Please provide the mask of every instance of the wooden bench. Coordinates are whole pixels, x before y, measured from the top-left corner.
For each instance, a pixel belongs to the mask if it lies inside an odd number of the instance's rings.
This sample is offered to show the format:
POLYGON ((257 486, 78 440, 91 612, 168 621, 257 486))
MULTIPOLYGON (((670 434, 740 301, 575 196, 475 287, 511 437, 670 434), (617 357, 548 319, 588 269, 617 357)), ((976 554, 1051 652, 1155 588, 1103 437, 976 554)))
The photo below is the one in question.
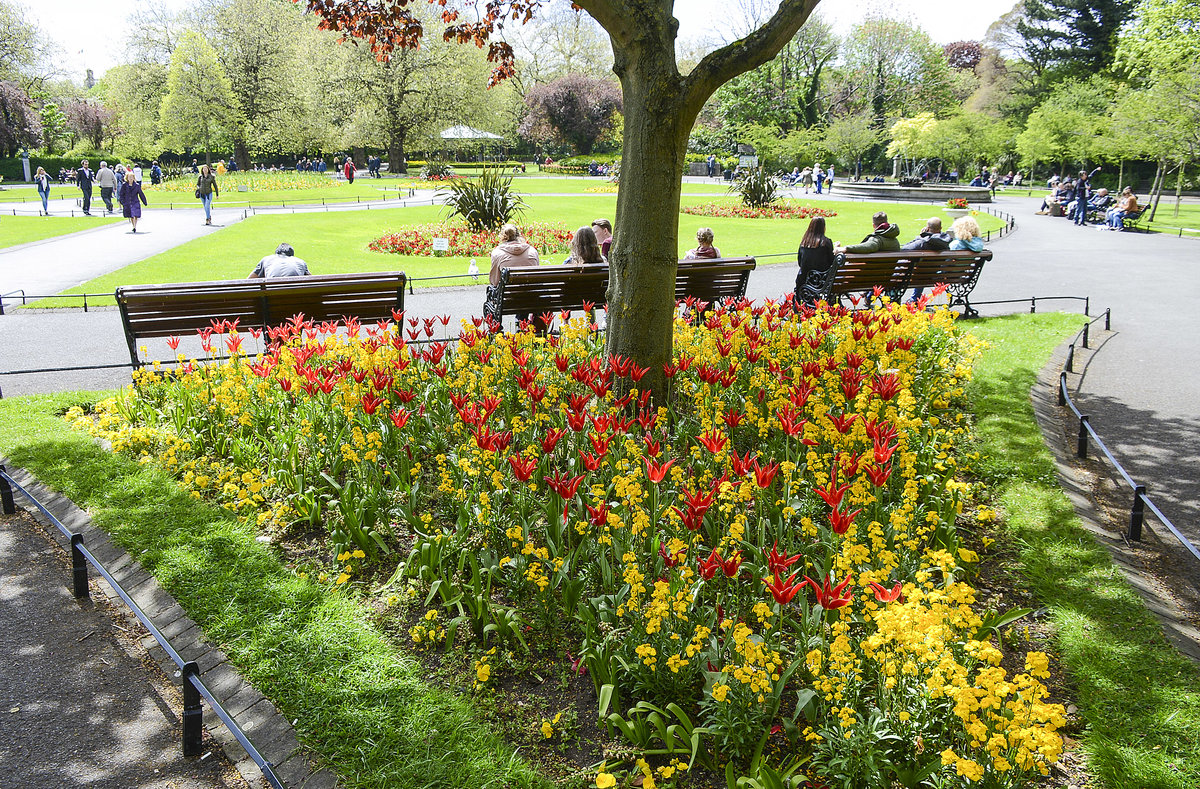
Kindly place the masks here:
POLYGON ((944 283, 951 298, 950 306, 963 305, 965 317, 975 317, 979 314, 969 305, 969 295, 977 281, 984 263, 992 259, 992 252, 986 249, 978 253, 967 250, 949 251, 921 250, 856 254, 843 253, 836 256, 834 265, 827 275, 823 293, 825 300, 831 303, 849 294, 865 292, 870 305, 873 290, 878 287, 894 300, 900 300, 906 292, 914 288, 930 288, 944 283))
POLYGON ((266 329, 283 323, 297 314, 318 322, 354 317, 365 323, 392 319, 392 310, 403 311, 406 276, 403 272, 372 273, 145 285, 119 287, 115 291, 132 363, 135 369, 145 363, 139 359, 138 348, 140 339, 181 336, 210 327, 214 321, 239 320, 239 329, 266 329))
MULTIPOLYGON (((489 287, 484 309, 485 315, 498 321, 507 315, 539 315, 543 313, 583 309, 585 302, 596 307, 606 304, 609 269, 607 264, 581 266, 553 265, 501 269, 498 285, 489 287)), ((675 296, 677 301, 691 297, 711 304, 726 300, 744 298, 750 273, 757 266, 754 258, 682 259, 677 266, 675 296)))
POLYGON ((1140 206, 1139 211, 1127 213, 1123 218, 1122 223, 1122 230, 1132 230, 1149 232, 1148 229, 1142 226, 1142 220, 1146 213, 1150 205, 1140 206))

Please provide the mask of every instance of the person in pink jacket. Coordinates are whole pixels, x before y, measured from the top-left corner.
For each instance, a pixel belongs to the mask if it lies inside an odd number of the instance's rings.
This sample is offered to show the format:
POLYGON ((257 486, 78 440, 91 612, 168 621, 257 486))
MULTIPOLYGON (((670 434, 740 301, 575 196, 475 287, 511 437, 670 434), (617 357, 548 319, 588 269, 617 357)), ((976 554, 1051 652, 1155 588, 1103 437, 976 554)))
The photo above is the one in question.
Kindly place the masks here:
POLYGON ((540 264, 538 251, 522 237, 518 228, 512 224, 504 224, 501 229, 499 235, 499 244, 491 251, 491 267, 489 277, 489 284, 494 285, 499 283, 500 272, 501 268, 511 268, 531 266, 536 266, 540 264))

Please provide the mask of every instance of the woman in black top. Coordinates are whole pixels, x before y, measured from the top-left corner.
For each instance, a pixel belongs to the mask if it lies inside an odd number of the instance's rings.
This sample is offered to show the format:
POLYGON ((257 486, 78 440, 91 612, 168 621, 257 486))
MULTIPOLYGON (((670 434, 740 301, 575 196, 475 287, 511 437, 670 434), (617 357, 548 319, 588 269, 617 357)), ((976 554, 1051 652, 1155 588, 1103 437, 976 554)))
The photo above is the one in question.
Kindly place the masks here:
POLYGON ((817 299, 822 298, 825 276, 834 264, 833 242, 825 235, 825 218, 821 217, 812 218, 798 249, 799 272, 796 281, 795 298, 797 305, 802 304, 813 305, 817 299))

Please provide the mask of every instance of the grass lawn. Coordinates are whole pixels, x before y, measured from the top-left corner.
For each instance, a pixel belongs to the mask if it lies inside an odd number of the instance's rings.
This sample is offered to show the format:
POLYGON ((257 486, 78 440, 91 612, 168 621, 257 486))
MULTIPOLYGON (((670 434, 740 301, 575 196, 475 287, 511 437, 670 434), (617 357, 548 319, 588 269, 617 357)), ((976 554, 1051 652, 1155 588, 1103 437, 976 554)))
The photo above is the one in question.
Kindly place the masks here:
POLYGON ((14 217, 0 217, 0 249, 40 240, 77 232, 122 221, 121 217, 59 217, 18 216, 14 217))
MULTIPOLYGON (((80 285, 65 293, 112 293, 118 285, 243 278, 263 255, 270 253, 280 241, 290 242, 314 273, 331 274, 370 271, 403 270, 412 278, 466 273, 468 257, 435 258, 391 255, 369 251, 366 244, 397 226, 439 221, 446 213, 441 206, 418 206, 405 209, 255 216, 161 254, 80 285)), ((695 246, 694 229, 706 225, 714 230, 717 245, 727 257, 781 253, 793 256, 807 222, 803 220, 770 220, 680 215, 680 255, 695 246)), ((828 233, 837 240, 856 242, 869 230, 871 214, 882 207, 901 227, 905 239, 915 236, 927 217, 938 210, 925 205, 861 203, 830 203, 839 215, 829 220, 828 233)), ((589 224, 594 218, 614 215, 616 195, 581 195, 577 197, 530 197, 527 220, 560 221, 572 229, 589 224)), ((1000 220, 983 213, 977 216, 984 230, 1000 227, 1000 220)), ((684 198, 685 205, 709 202, 715 198, 684 198)), ((41 307, 61 305, 51 298, 36 304, 41 307)), ((549 260, 559 263, 566 255, 554 254, 549 260)), ((487 271, 487 260, 479 260, 480 269, 487 271)))
POLYGON ((976 378, 971 387, 980 456, 976 470, 993 493, 995 506, 1007 515, 1007 541, 1017 582, 1030 589, 1050 610, 1058 657, 1071 676, 1073 700, 1087 724, 1081 737, 1092 775, 1110 789, 1171 789, 1200 786, 1200 671, 1167 643, 1159 623, 1102 548, 1081 528, 1069 502, 1057 485, 1053 464, 1034 419, 1029 392, 1041 363, 1066 334, 1079 328, 1080 318, 1058 314, 999 318, 967 324, 970 331, 992 344, 977 365, 976 378))
MULTIPOLYGON (((5 188, 0 190, 0 203, 7 202, 41 202, 36 190, 31 188, 29 189, 5 188)), ((60 189, 66 189, 69 187, 59 187, 56 183, 52 188, 50 193, 52 198, 62 197, 66 195, 58 193, 60 189)))
MULTIPOLYGON (((56 416, 69 405, 95 401, 96 392, 0 399, 0 452, 82 506, 151 572, 238 666, 296 725, 300 737, 352 787, 548 786, 477 718, 469 696, 429 687, 422 667, 373 626, 354 598, 297 575, 224 510, 194 501, 154 466, 107 453, 56 416)), ((1200 785, 1200 678, 1195 667, 1167 645, 1158 624, 1107 556, 1081 528, 1059 486, 1029 405, 1029 389, 1050 351, 1080 325, 1078 316, 1042 312, 971 322, 964 327, 991 344, 979 360, 972 388, 979 458, 973 465, 1005 518, 999 542, 984 557, 1007 554, 1010 568, 1050 611, 1052 650, 1069 672, 1070 696, 1086 722, 1080 738, 1089 758, 1089 771, 1106 789, 1172 789, 1200 785)))

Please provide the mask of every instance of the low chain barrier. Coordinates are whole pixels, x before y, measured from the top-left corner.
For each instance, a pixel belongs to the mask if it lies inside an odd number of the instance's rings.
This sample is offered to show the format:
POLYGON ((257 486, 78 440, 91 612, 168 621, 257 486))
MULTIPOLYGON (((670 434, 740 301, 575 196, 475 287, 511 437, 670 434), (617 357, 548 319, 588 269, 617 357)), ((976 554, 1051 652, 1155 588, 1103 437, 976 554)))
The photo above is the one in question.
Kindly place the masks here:
POLYGON ((1200 550, 1184 535, 1147 495, 1147 487, 1136 482, 1115 457, 1090 423, 1090 415, 1083 414, 1069 395, 1067 377, 1073 370, 1076 347, 1089 348, 1089 335, 1091 326, 1100 320, 1104 321, 1106 331, 1111 330, 1111 309, 1106 309, 1104 313, 1085 324, 1068 345, 1067 358, 1059 375, 1058 394, 1058 405, 1068 407, 1079 423, 1076 447, 1076 456, 1081 459, 1088 459, 1090 442, 1094 442, 1096 446, 1133 493, 1126 536, 1131 541, 1141 541, 1146 509, 1150 511, 1195 559, 1200 560, 1200 550))
POLYGON ((72 592, 77 599, 90 597, 88 564, 92 566, 117 593, 178 667, 183 686, 182 749, 184 757, 200 756, 202 748, 203 714, 201 702, 203 698, 259 768, 265 781, 275 789, 287 789, 274 771, 274 766, 265 759, 201 679, 198 664, 194 661, 185 661, 143 611, 96 557, 85 546, 82 534, 69 530, 28 491, 8 474, 3 465, 0 465, 0 509, 6 514, 16 514, 14 489, 23 495, 70 540, 72 571, 72 592))

